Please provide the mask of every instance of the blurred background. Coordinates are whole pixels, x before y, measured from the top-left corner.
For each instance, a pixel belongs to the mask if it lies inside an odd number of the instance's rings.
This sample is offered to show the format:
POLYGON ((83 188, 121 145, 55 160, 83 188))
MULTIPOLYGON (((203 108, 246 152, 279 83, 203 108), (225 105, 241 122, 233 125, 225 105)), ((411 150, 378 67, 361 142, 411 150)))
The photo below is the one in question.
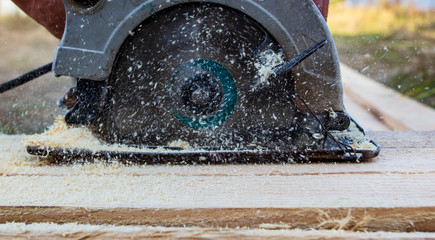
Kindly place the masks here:
POLYGON ((340 61, 369 77, 386 85, 435 109, 435 0, 332 0, 330 3, 328 24, 333 35, 340 57, 340 61))
MULTIPOLYGON (((335 40, 340 59, 343 63, 363 74, 399 92, 435 109, 435 0, 330 0, 328 24, 335 40)), ((4 82, 52 61, 58 41, 45 30, 18 10, 10 0, 0 0, 0 82, 4 82)), ((56 102, 72 85, 72 79, 66 77, 56 78, 51 73, 16 89, 0 95, 0 133, 11 134, 28 134, 41 132, 53 123, 53 119, 63 112, 56 106, 56 102)))
MULTIPOLYGON (((52 61, 56 50, 59 40, 55 38, 47 31, 23 13, 9 0, 0 0, 0 82, 4 82, 14 78, 26 72, 34 69, 52 61)), ((0 95, 0 133, 11 134, 19 134, 23 133, 28 134, 43 132, 48 126, 52 125, 54 118, 58 116, 61 112, 56 103, 72 85, 72 79, 65 77, 57 78, 50 73, 33 81, 14 89, 0 95)))

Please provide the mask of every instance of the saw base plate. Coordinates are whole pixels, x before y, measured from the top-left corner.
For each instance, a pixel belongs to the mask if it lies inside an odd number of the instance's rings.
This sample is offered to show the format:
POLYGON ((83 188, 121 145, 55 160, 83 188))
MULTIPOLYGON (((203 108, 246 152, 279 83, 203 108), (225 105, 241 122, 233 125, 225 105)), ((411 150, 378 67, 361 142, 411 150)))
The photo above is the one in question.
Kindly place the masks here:
POLYGON ((105 150, 95 151, 84 149, 58 148, 51 148, 27 146, 27 152, 30 154, 43 157, 50 157, 54 163, 79 163, 92 162, 99 160, 110 162, 115 161, 125 164, 174 164, 178 165, 189 164, 226 164, 230 163, 245 164, 251 164, 258 163, 262 164, 269 163, 297 163, 319 161, 325 162, 332 161, 344 162, 345 161, 357 161, 372 158, 378 155, 380 149, 374 150, 364 150, 360 149, 348 150, 281 150, 271 150, 267 149, 259 150, 248 149, 230 150, 209 150, 205 149, 191 150, 186 150, 176 147, 153 147, 144 149, 140 149, 136 152, 132 151, 117 151, 105 150))

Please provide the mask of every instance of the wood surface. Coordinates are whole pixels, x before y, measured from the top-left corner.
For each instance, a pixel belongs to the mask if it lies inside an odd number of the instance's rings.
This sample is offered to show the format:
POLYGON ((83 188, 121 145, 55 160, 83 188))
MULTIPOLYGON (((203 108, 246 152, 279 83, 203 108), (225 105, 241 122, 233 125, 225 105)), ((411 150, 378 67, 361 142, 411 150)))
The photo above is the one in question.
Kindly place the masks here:
POLYGON ((405 130, 424 131, 435 130, 435 110, 419 102, 388 88, 380 83, 361 74, 341 63, 342 80, 344 89, 345 105, 351 116, 367 129, 378 130, 384 130, 385 127, 391 130, 405 130))
POLYGON ((407 233, 375 232, 354 232, 339 230, 329 230, 312 231, 280 229, 275 229, 271 226, 264 225, 259 229, 253 229, 241 228, 237 229, 225 228, 205 228, 187 227, 179 228, 135 226, 114 226, 65 224, 61 225, 57 224, 35 224, 9 223, 0 225, 0 238, 3 239, 91 239, 193 239, 295 239, 346 239, 354 240, 361 239, 375 239, 379 240, 386 239, 435 239, 434 233, 423 233, 419 232, 407 233))
POLYGON ((26 156, 20 143, 21 136, 0 136, 0 223, 15 222, 37 223, 41 222, 94 224, 141 225, 172 227, 202 227, 206 228, 227 227, 234 228, 241 227, 258 228, 262 226, 274 226, 279 229, 333 229, 367 231, 392 231, 403 232, 418 231, 435 232, 435 132, 372 132, 368 134, 382 147, 380 157, 360 163, 320 163, 275 165, 271 164, 255 165, 172 166, 168 165, 146 166, 130 166, 103 163, 70 165, 54 165, 45 161, 26 156))

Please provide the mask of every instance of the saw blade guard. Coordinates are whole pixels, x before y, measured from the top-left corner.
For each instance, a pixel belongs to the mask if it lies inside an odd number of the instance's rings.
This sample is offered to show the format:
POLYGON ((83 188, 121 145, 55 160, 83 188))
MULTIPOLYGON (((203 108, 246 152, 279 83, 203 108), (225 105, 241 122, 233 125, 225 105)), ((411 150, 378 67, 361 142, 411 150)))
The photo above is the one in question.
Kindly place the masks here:
POLYGON ((130 1, 91 1, 87 4, 76 4, 82 1, 66 0, 67 20, 65 33, 56 53, 53 69, 54 74, 101 81, 107 79, 110 75, 117 55, 121 46, 129 35, 133 33, 134 29, 146 19, 165 9, 180 5, 198 2, 205 3, 212 3, 235 10, 254 19, 275 39, 282 48, 285 55, 290 59, 304 51, 312 45, 325 39, 330 43, 293 70, 297 90, 317 113, 323 111, 325 106, 330 107, 337 111, 343 111, 342 88, 338 57, 332 37, 322 15, 311 0, 273 0, 267 1, 245 0, 220 0, 190 1, 186 0, 172 1, 163 0, 145 1, 138 0, 130 1))

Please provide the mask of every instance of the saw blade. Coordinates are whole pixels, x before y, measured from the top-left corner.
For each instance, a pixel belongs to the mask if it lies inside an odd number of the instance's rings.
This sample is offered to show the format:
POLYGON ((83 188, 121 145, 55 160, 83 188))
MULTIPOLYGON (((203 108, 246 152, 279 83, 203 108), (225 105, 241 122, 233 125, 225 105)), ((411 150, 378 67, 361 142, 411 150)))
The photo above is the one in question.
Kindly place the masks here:
POLYGON ((308 117, 296 117, 297 111, 294 106, 291 73, 274 78, 272 72, 266 72, 283 60, 280 47, 270 34, 253 19, 235 10, 218 5, 199 3, 181 5, 164 10, 147 19, 133 31, 121 48, 109 80, 109 91, 105 108, 93 129, 103 139, 109 142, 133 145, 167 145, 174 141, 184 141, 195 147, 213 146, 238 148, 249 145, 273 147, 299 145, 306 147, 318 146, 322 142, 310 137, 316 133, 321 134, 320 128, 315 126, 309 131, 305 130, 306 124, 301 127, 294 123, 308 117), (295 144, 295 135, 299 140, 305 133, 307 141, 295 144))

